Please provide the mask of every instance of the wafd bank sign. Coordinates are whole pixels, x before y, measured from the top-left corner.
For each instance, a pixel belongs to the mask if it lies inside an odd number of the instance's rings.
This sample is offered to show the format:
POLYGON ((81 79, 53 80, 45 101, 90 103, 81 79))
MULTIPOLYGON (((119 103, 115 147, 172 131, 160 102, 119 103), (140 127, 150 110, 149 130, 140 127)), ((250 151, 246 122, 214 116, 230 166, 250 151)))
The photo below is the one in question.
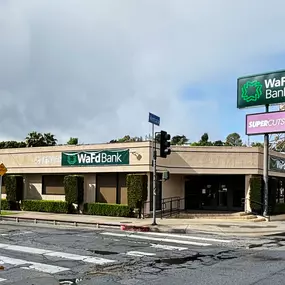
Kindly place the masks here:
POLYGON ((285 102, 285 71, 278 71, 278 72, 262 74, 243 77, 238 78, 237 87, 237 108, 244 108, 269 104, 276 104, 285 102))
POLYGON ((249 135, 256 135, 270 133, 278 133, 285 132, 285 112, 269 112, 271 113, 266 113, 250 114, 246 115, 246 134, 249 135))
POLYGON ((129 165, 129 149, 125 150, 111 150, 93 151, 71 152, 62 152, 62 166, 93 166, 116 165, 129 165))

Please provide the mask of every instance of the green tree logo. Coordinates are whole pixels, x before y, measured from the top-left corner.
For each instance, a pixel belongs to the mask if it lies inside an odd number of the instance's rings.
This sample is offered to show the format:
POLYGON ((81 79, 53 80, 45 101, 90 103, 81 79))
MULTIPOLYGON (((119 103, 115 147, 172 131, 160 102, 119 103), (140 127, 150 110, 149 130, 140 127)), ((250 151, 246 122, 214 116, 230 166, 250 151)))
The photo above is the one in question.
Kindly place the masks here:
POLYGON ((71 154, 73 155, 69 155, 68 154, 67 159, 68 164, 73 165, 77 163, 77 155, 75 154, 71 154))
POLYGON ((246 101, 247 102, 251 102, 251 101, 255 102, 261 97, 262 93, 262 84, 258 81, 254 80, 256 81, 247 81, 242 87, 242 99, 246 101), (249 92, 249 89, 255 89, 255 92, 249 92))

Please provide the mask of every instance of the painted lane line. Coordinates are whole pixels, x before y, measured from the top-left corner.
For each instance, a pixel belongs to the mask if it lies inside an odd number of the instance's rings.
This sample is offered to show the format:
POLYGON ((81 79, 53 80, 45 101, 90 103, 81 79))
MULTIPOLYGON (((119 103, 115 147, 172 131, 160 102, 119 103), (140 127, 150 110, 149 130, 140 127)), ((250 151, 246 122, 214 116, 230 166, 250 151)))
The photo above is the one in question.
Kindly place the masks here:
POLYGON ((71 270, 68 268, 45 264, 19 259, 12 258, 4 256, 0 256, 0 264, 9 264, 19 266, 23 269, 32 270, 34 270, 51 274, 55 274, 56 273, 71 270), (25 265, 26 266, 21 266, 21 265, 25 265))
POLYGON ((0 243, 0 249, 3 249, 7 250, 23 252, 27 253, 36 254, 41 254, 39 255, 46 254, 52 252, 52 251, 37 248, 21 246, 8 244, 4 244, 0 243))
POLYGON ((151 247, 160 249, 171 250, 177 250, 179 251, 186 250, 189 248, 183 247, 179 247, 166 245, 158 244, 151 244, 151 247))
POLYGON ((104 258, 89 256, 84 256, 73 254, 61 252, 51 252, 43 255, 48 256, 63 258, 72 260, 76 260, 85 262, 90 263, 97 264, 101 265, 109 263, 116 262, 116 260, 104 259, 104 258))
POLYGON ((0 278, 0 282, 8 280, 6 279, 0 278))
POLYGON ((0 236, 15 236, 28 234, 32 234, 34 232, 31 232, 27 231, 27 232, 13 233, 6 233, 0 234, 0 236))
POLYGON ((98 264, 100 265, 103 264, 109 263, 116 262, 116 260, 104 259, 104 258, 89 256, 84 256, 80 255, 61 252, 55 252, 50 250, 46 250, 32 247, 28 247, 15 245, 5 244, 0 243, 0 249, 2 249, 14 251, 23 252, 31 254, 37 254, 47 256, 62 258, 74 260, 77 260, 89 263, 98 264))
POLYGON ((182 235, 172 234, 165 233, 147 232, 141 232, 138 234, 143 234, 161 236, 172 237, 186 239, 198 240, 205 241, 209 241, 218 242, 229 243, 234 241, 229 240, 225 240, 210 238, 198 237, 186 235, 182 235))
POLYGON ((118 236, 132 238, 140 239, 157 241, 162 242, 176 243, 180 244, 184 244, 200 246, 209 246, 212 244, 205 243, 201 243, 189 241, 181 240, 170 239, 164 238, 164 239, 152 237, 145 236, 141 235, 127 234, 121 234, 115 233, 105 232, 100 234, 103 234, 101 235, 118 236))
POLYGON ((157 254, 153 253, 142 252, 136 251, 130 251, 126 253, 126 255, 135 256, 154 256, 157 254))

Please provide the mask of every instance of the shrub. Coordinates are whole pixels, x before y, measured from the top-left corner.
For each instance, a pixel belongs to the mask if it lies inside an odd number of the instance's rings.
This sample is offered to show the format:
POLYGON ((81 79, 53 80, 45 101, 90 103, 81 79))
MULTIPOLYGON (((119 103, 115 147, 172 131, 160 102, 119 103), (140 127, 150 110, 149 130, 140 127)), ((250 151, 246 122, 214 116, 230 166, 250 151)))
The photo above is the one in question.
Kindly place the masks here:
POLYGON ((70 210, 72 211, 72 209, 71 205, 74 204, 80 205, 83 201, 84 189, 84 180, 83 176, 75 175, 68 175, 64 177, 65 201, 69 204, 71 208, 70 210))
POLYGON ((255 212, 260 213, 262 210, 262 206, 258 203, 262 203, 262 195, 263 181, 261 176, 254 176, 250 178, 250 206, 252 210, 252 212, 255 212))
POLYGON ((20 202, 23 198, 23 178, 22 176, 12 175, 6 175, 4 176, 4 180, 6 191, 6 198, 8 202, 8 207, 10 210, 19 209, 19 200, 20 202))
POLYGON ((1 210, 9 210, 8 201, 5 199, 1 199, 1 210))
POLYGON ((56 213, 68 213, 69 209, 69 206, 67 202, 63 201, 43 200, 23 200, 22 203, 22 209, 25 211, 47 212, 56 213))
POLYGON ((129 174, 128 173, 126 182, 127 186, 128 202, 129 207, 133 208, 137 208, 141 209, 143 202, 146 201, 147 197, 147 176, 145 175, 129 174))
POLYGON ((125 217, 129 217, 131 214, 131 210, 129 206, 125 205, 117 204, 97 203, 85 203, 83 213, 86 214, 91 215, 110 216, 125 217))

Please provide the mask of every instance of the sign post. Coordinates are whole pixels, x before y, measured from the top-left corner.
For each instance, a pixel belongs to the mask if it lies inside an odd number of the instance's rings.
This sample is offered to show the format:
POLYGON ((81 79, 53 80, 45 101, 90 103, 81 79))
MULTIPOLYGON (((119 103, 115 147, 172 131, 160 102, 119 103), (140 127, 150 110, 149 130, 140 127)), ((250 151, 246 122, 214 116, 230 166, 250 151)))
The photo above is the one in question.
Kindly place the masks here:
POLYGON ((7 171, 7 169, 3 163, 1 163, 0 166, 0 216, 1 214, 1 209, 2 211, 1 207, 2 193, 2 183, 3 175, 5 175, 7 171))
MULTIPOLYGON (((269 146, 269 137, 268 133, 265 133, 264 136, 264 164, 263 171, 264 189, 264 204, 263 215, 266 216, 267 216, 268 212, 268 160, 268 156, 269 150, 268 152, 269 146)), ((266 108, 266 113, 270 112, 269 111, 269 106, 267 103, 266 108)))
POLYGON ((155 144, 156 137, 155 136, 154 127, 155 125, 158 126, 160 125, 160 117, 157 116, 151 113, 149 113, 149 123, 153 124, 152 125, 152 157, 153 175, 153 220, 152 225, 156 225, 156 188, 157 184, 156 169, 156 162, 157 154, 155 144))
MULTIPOLYGON (((241 109, 244 108, 260 106, 265 105, 265 113, 268 118, 271 113, 269 113, 269 105, 279 104, 285 102, 285 70, 273 72, 242 77, 238 78, 237 83, 237 108, 241 109)), ((272 127, 271 132, 266 130, 271 130, 265 128, 264 133, 264 160, 263 170, 264 192, 264 202, 263 215, 266 216, 268 215, 268 183, 269 151, 269 133, 272 133, 272 127)), ((262 127, 268 127, 271 123, 271 127, 273 124, 267 120, 260 123, 264 126, 262 127)), ((255 124, 248 125, 248 120, 247 123, 246 130, 247 135, 250 127, 254 127, 255 124)), ((282 119, 282 124, 284 123, 282 119)))

